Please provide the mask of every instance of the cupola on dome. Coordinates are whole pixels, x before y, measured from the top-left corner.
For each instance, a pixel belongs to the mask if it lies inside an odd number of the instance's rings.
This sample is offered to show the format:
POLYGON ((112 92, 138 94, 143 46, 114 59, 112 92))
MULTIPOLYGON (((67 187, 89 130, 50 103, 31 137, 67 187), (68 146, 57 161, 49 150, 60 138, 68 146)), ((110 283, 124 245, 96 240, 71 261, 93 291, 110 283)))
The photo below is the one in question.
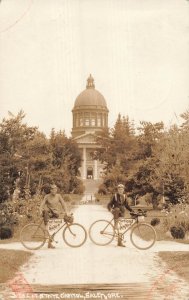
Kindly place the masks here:
POLYGON ((107 107, 106 101, 102 94, 98 91, 95 89, 94 80, 90 73, 89 79, 88 77, 87 81, 86 90, 85 90, 79 94, 75 101, 74 108, 77 108, 85 106, 102 107, 107 107))

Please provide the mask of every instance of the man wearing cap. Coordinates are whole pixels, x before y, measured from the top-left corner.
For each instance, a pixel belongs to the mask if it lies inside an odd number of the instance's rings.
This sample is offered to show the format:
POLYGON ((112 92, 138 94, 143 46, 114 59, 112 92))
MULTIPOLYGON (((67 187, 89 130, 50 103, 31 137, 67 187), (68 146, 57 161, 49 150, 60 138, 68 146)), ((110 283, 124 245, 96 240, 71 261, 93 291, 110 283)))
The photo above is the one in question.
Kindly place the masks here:
MULTIPOLYGON (((57 187, 54 183, 50 188, 50 193, 46 195, 45 196, 40 206, 40 215, 44 216, 43 217, 44 223, 46 227, 47 232, 48 230, 48 222, 50 218, 59 218, 61 211, 64 211, 65 214, 67 214, 67 209, 64 201, 61 195, 57 193, 57 187)), ((49 248, 55 248, 52 244, 52 242, 49 238, 48 247, 49 248)))
MULTIPOLYGON (((115 229, 117 228, 118 220, 119 217, 124 217, 124 215, 127 208, 131 213, 133 211, 129 205, 125 193, 124 195, 124 190, 125 188, 123 184, 118 184, 117 189, 117 194, 116 192, 110 201, 107 206, 108 210, 111 211, 114 216, 114 223, 115 229)), ((118 246, 125 247, 124 243, 123 245, 122 237, 118 235, 118 246)))

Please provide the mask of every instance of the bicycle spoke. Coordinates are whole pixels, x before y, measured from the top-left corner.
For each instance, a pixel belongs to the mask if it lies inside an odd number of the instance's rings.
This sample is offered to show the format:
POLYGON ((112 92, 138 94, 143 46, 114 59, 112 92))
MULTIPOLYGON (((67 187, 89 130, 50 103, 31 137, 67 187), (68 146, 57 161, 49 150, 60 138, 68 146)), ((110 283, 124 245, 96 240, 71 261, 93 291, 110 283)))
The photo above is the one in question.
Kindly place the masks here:
POLYGON ((90 227, 89 232, 89 236, 92 242, 93 242, 98 245, 102 245, 101 246, 109 244, 113 240, 115 233, 112 224, 105 220, 101 220, 94 222, 90 227))
POLYGON ((27 224, 21 231, 20 236, 20 240, 24 247, 28 249, 33 250, 38 249, 44 245, 46 239, 45 238, 45 231, 37 224, 27 224))
POLYGON ((71 247, 79 247, 85 243, 87 236, 87 234, 85 228, 81 225, 76 223, 72 223, 74 224, 67 225, 63 232, 63 238, 66 244, 70 246, 71 247))
POLYGON ((131 232, 131 241, 136 248, 141 249, 148 249, 152 247, 156 240, 156 233, 154 229, 151 225, 144 223, 140 223, 133 227, 133 228, 131 232))

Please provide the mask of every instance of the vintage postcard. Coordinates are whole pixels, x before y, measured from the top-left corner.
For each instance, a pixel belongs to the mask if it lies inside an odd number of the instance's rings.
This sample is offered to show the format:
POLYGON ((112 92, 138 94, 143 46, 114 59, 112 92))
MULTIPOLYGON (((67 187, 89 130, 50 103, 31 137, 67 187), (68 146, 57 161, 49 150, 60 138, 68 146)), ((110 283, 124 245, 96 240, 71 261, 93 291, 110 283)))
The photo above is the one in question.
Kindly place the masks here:
POLYGON ((189 299, 189 106, 189 0, 0 0, 0 199, 0 299, 117 299, 130 300, 189 299))

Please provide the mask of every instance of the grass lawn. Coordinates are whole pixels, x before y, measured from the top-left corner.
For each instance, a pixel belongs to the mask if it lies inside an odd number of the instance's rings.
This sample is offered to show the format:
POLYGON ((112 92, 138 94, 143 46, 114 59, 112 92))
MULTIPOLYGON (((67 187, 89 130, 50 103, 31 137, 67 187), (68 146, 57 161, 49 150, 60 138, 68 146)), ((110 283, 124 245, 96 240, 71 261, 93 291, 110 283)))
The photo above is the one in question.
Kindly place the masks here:
MULTIPOLYGON (((149 224, 150 224, 152 219, 154 218, 158 218, 160 221, 160 223, 158 225, 154 226, 154 228, 156 231, 157 235, 157 239, 158 241, 165 240, 169 241, 175 240, 170 235, 171 234, 167 234, 169 226, 168 227, 167 221, 168 223, 168 219, 165 213, 164 213, 159 210, 147 210, 147 217, 145 217, 145 222, 149 224)), ((183 239, 175 239, 176 242, 182 243, 189 244, 189 240, 183 239)), ((135 208, 133 207, 135 210, 136 208, 135 206, 135 208)))
POLYGON ((15 274, 22 265, 27 262, 30 257, 31 257, 32 253, 18 250, 8 250, 0 249, 0 283, 4 283, 8 280, 14 277, 15 274))
POLYGON ((13 237, 9 239, 5 239, 1 240, 0 238, 0 244, 7 244, 17 242, 19 242, 19 238, 16 236, 17 237, 13 237))
POLYGON ((177 252, 159 252, 159 257, 165 262, 166 262, 168 268, 172 270, 176 271, 176 273, 187 281, 189 285, 189 252, 183 252, 179 251, 177 252))

